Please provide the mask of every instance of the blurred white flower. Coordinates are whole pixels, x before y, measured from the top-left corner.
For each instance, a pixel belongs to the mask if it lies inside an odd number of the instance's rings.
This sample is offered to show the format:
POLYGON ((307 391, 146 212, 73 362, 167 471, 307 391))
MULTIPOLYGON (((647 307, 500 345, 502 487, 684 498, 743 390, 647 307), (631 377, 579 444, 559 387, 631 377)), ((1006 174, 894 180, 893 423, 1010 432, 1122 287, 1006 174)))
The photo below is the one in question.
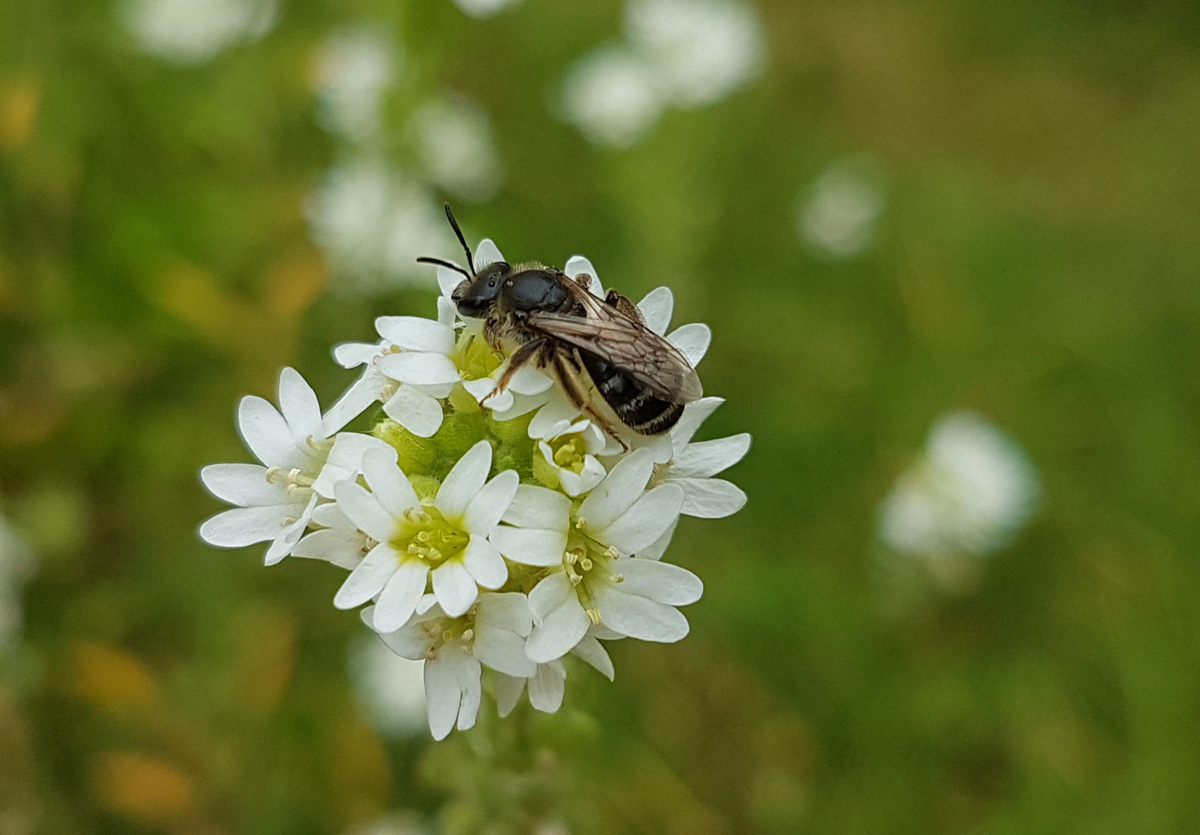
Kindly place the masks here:
POLYGON ((348 140, 361 143, 376 137, 380 133, 385 92, 394 82, 404 63, 404 55, 383 30, 373 27, 358 25, 344 28, 329 36, 319 50, 313 83, 319 102, 321 123, 331 132, 348 140))
POLYGON ((391 736, 410 736, 423 731, 426 725, 426 709, 423 666, 423 660, 413 660, 396 655, 373 633, 358 636, 351 646, 348 661, 348 668, 356 697, 370 718, 372 723, 381 733, 391 736))
POLYGON ((36 565, 31 551, 10 527, 6 518, 0 513, 0 652, 20 634, 23 621, 22 595, 25 584, 35 571, 36 565))
POLYGON ((585 56, 572 65, 563 83, 560 106, 563 118, 576 126, 588 140, 596 144, 618 147, 631 147, 659 120, 664 103, 655 84, 652 68, 642 58, 623 45, 610 45, 585 56))
POLYGON ((392 813, 378 819, 356 824, 342 832, 341 835, 429 835, 432 831, 422 823, 420 817, 415 813, 392 813))
POLYGON ((271 30, 276 20, 276 3, 272 0, 127 0, 122 7, 123 23, 142 50, 170 62, 182 65, 193 65, 207 61, 218 52, 236 42, 257 40, 271 30))
POLYGON ((474 18, 486 18, 497 14, 507 8, 518 4, 521 0, 453 0, 454 4, 464 13, 474 18))
POLYGON ((1006 545, 1028 520, 1036 506, 1040 491, 1037 475, 1026 454, 1016 442, 979 415, 961 411, 940 417, 931 430, 922 456, 900 478, 881 506, 879 522, 881 540, 898 552, 934 558, 959 554, 985 556, 1006 545))
POLYGON ((865 161, 836 163, 818 177, 807 194, 803 196, 797 218, 797 231, 801 238, 816 254, 830 258, 848 258, 863 252, 872 242, 875 224, 884 207, 884 196, 879 184, 881 177, 875 164, 865 161))
POLYGON ((625 29, 628 40, 652 71, 654 83, 666 100, 679 107, 694 107, 712 103, 725 97, 757 76, 764 64, 765 41, 760 21, 753 6, 734 0, 632 0, 626 6, 625 29))
POLYGON ((491 124, 487 114, 474 102, 462 96, 448 96, 422 104, 412 115, 411 128, 417 154, 432 181, 454 194, 477 202, 493 197, 501 181, 500 163, 493 142, 491 124))
POLYGON ((313 238, 324 252, 334 274, 334 287, 346 291, 364 293, 377 292, 402 283, 429 284, 428 270, 419 269, 415 258, 452 247, 456 241, 447 230, 442 209, 424 187, 378 161, 368 159, 335 165, 326 175, 325 182, 309 199, 306 213, 313 238))

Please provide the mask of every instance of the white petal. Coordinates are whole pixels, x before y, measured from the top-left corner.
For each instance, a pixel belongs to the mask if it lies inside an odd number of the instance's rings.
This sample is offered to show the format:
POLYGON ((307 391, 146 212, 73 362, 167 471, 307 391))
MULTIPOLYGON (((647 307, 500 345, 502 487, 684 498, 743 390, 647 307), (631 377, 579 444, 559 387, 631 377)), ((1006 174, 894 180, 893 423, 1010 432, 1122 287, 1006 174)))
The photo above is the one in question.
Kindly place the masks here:
POLYGON ((553 380, 546 374, 538 370, 531 365, 523 365, 514 375, 509 385, 508 389, 516 394, 529 395, 535 395, 547 391, 553 384, 553 380))
POLYGON ((426 661, 424 667, 424 679, 427 707, 427 715, 432 736, 436 740, 444 739, 453 728, 461 707, 463 698, 457 667, 464 654, 452 648, 426 661))
POLYGON ((735 485, 725 480, 712 478, 702 479, 682 478, 684 479, 671 479, 671 483, 679 485, 684 490, 684 500, 681 512, 686 515, 701 518, 723 518, 737 512, 746 504, 746 494, 735 485))
POLYGON ((476 600, 478 593, 478 587, 475 580, 460 559, 451 559, 432 571, 433 591, 439 604, 449 617, 458 617, 465 613, 476 600))
MULTIPOLYGON (((379 636, 392 652, 401 657, 411 660, 425 660, 433 646, 430 634, 423 626, 428 618, 417 616, 404 628, 388 633, 379 633, 379 636)), ((362 620, 370 629, 375 630, 374 621, 374 606, 368 606, 361 611, 362 620)))
POLYGON ((542 620, 566 601, 569 596, 573 596, 573 588, 565 572, 555 572, 542 579, 528 595, 528 603, 531 616, 535 624, 539 624, 542 620))
POLYGON ((506 630, 524 637, 530 633, 532 626, 532 619, 527 596, 517 592, 498 593, 488 592, 480 595, 479 602, 476 613, 476 622, 481 628, 506 630))
POLYGON ((264 564, 268 566, 276 564, 289 554, 298 542, 308 526, 311 516, 319 497, 313 493, 307 504, 296 519, 285 526, 273 540, 264 557, 264 564))
POLYGON ((364 536, 355 529, 330 528, 314 531, 303 537, 292 550, 291 556, 295 557, 324 560, 343 568, 350 569, 356 568, 363 558, 364 536))
POLYGON ((703 323, 690 323, 677 329, 667 336, 668 340, 683 353, 693 367, 698 365, 706 353, 711 342, 712 334, 711 329, 703 323))
POLYGON ((376 365, 383 374, 400 382, 421 385, 436 385, 454 383, 460 379, 460 373, 457 367, 449 357, 440 353, 417 351, 406 351, 399 353, 386 355, 379 359, 376 365))
POLYGON ((501 525, 494 529, 490 536, 491 543, 509 560, 526 565, 545 567, 559 565, 562 561, 568 538, 566 531, 525 528, 518 528, 501 525))
POLYGON ((581 658, 604 675, 611 681, 615 676, 615 670, 611 659, 607 652, 597 639, 586 635, 571 652, 581 658))
POLYGON ((701 424, 725 401, 721 397, 704 397, 685 406, 683 413, 675 426, 671 429, 670 434, 675 449, 682 450, 690 441, 701 424))
POLYGON ((525 639, 513 632, 501 629, 492 629, 478 628, 473 649, 475 657, 484 664, 500 672, 513 676, 530 677, 536 672, 536 665, 525 655, 525 639))
POLYGON ((564 268, 564 273, 574 279, 583 274, 591 275, 592 279, 589 290, 599 298, 604 298, 605 294, 597 273, 589 259, 579 255, 574 255, 568 259, 564 268))
POLYGON ((663 484, 649 491, 639 498, 634 505, 607 528, 592 534, 598 541, 613 546, 624 555, 635 553, 655 543, 678 516, 684 501, 684 491, 674 484, 663 484))
POLYGON ((503 261, 504 257, 494 242, 490 238, 486 238, 481 241, 474 254, 474 263, 476 271, 479 271, 490 264, 503 261))
POLYGON ((580 414, 579 410, 563 398, 556 398, 545 404, 538 412, 531 421, 528 430, 528 436, 532 439, 549 439, 554 438, 566 431, 580 414))
POLYGON ((285 517, 295 515, 304 505, 290 504, 289 505, 236 508, 222 512, 208 519, 200 526, 199 533, 202 539, 211 545, 229 548, 239 547, 274 539, 283 528, 282 521, 285 517))
POLYGON ((373 492, 374 497, 385 512, 395 519, 402 518, 407 510, 419 507, 420 501, 410 482, 398 465, 395 450, 388 445, 387 449, 371 449, 364 454, 362 464, 364 475, 373 492))
POLYGON ((584 519, 591 528, 599 530, 605 529, 630 508, 640 497, 652 473, 654 465, 653 455, 647 451, 638 449, 631 452, 614 466, 607 476, 587 497, 579 508, 577 516, 584 519))
POLYGON ((238 463, 208 465, 201 470, 201 480, 211 493, 218 498, 241 507, 270 505, 274 506, 294 503, 294 499, 288 495, 286 484, 269 482, 266 478, 267 468, 256 464, 238 463))
POLYGON ((346 390, 324 416, 322 424, 322 430, 326 437, 333 435, 362 413, 379 399, 381 378, 374 368, 368 368, 361 377, 346 390))
POLYGON ((525 687, 526 678, 510 676, 498 672, 495 678, 495 694, 497 703, 498 713, 501 718, 507 717, 516 706, 525 687))
POLYGON ((556 712, 562 704, 565 688, 565 670, 560 660, 546 664, 541 664, 536 667, 536 673, 528 682, 530 703, 537 710, 548 713, 556 712))
POLYGON ((646 327, 660 335, 664 334, 669 324, 673 310, 674 299, 671 290, 666 287, 659 287, 650 292, 637 306, 645 321, 646 327))
POLYGON ((352 608, 368 601, 381 591, 398 568, 399 561, 396 552, 386 543, 379 543, 367 555, 364 559, 350 574, 339 589, 334 598, 334 607, 342 609, 352 608))
POLYGON ((383 409, 387 415, 418 437, 427 438, 435 434, 440 427, 443 419, 442 405, 434 398, 414 386, 401 385, 394 395, 384 404, 383 409))
POLYGON ((324 438, 321 425, 321 412, 318 400, 312 388, 294 368, 286 367, 280 372, 279 387, 279 397, 282 414, 290 429, 293 440, 301 444, 309 435, 319 440, 324 438))
POLYGON ((400 348, 411 351, 430 352, 447 355, 454 347, 454 333, 452 328, 433 320, 412 316, 381 316, 375 319, 376 331, 387 341, 400 348))
POLYGON ((340 509, 357 527, 376 540, 382 542, 389 540, 396 532, 396 521, 380 504, 375 496, 353 481, 343 481, 335 484, 334 491, 340 509))
POLYGON ((429 570, 428 565, 419 560, 411 559, 402 562, 380 593, 374 609, 373 618, 373 628, 384 633, 396 630, 404 626, 412 616, 419 601, 424 593, 429 570))
POLYGON ((669 545, 678 522, 678 516, 663 534, 651 545, 634 552, 639 559, 652 560, 658 560, 662 558, 669 545))
POLYGON ((479 491, 467 506, 464 518, 464 528, 471 533, 486 536, 494 529, 511 504, 519 485, 519 477, 515 470, 506 470, 496 476, 479 491))
POLYGON ((437 279, 439 287, 443 297, 449 297, 453 292, 463 281, 467 280, 463 274, 443 266, 438 266, 437 271, 437 279))
POLYGON ((729 437, 689 444, 675 458, 670 471, 673 477, 685 477, 706 478, 716 475, 739 461, 744 457, 750 446, 751 438, 747 432, 729 437))
POLYGON ((605 626, 627 636, 643 640, 667 643, 678 641, 687 635, 689 628, 686 618, 675 608, 638 595, 622 593, 612 586, 597 589, 595 600, 605 626))
POLYGON ((521 527, 560 530, 565 533, 569 525, 570 499, 558 492, 534 485, 520 485, 517 490, 512 503, 502 518, 503 522, 521 527))
POLYGON ((331 352, 335 360, 341 367, 348 369, 371 362, 381 351, 383 347, 382 343, 347 342, 336 345, 331 352))
POLYGON ((499 551, 483 536, 473 533, 461 558, 463 563, 479 586, 489 589, 495 589, 500 587, 508 577, 508 568, 499 551))
POLYGON ((343 432, 337 435, 324 467, 313 484, 314 491, 326 498, 333 498, 333 486, 339 481, 356 478, 362 470, 363 457, 369 450, 378 450, 388 455, 393 463, 397 460, 396 450, 381 439, 366 434, 350 432, 343 432))
POLYGON ((281 414, 265 399, 255 396, 245 396, 239 403, 238 421, 240 433, 247 446, 265 466, 298 467, 303 463, 302 456, 296 447, 287 424, 281 414))
POLYGON ((703 592, 703 584, 699 577, 682 567, 664 562, 641 559, 625 559, 617 562, 615 570, 624 578, 618 590, 627 594, 635 594, 672 606, 688 605, 700 599, 703 592))
POLYGON ((539 663, 546 663, 564 655, 576 646, 586 633, 592 623, 575 594, 571 593, 561 605, 546 615, 538 626, 535 626, 526 644, 526 653, 529 658, 539 663))
POLYGON ((457 314, 456 306, 447 296, 440 296, 437 300, 437 321, 442 324, 448 327, 454 328, 458 319, 457 314))
POLYGON ((462 730, 467 730, 475 724, 482 697, 481 682, 481 668, 479 662, 471 656, 463 653, 460 660, 455 661, 457 676, 462 694, 462 701, 458 716, 457 729, 462 730))
POLYGON ((502 412, 512 407, 513 403, 513 395, 507 391, 492 395, 493 390, 495 389, 496 381, 489 377, 463 382, 464 387, 481 405, 487 397, 487 408, 502 412))
MULTIPOLYGON (((603 480, 606 474, 604 468, 594 456, 589 454, 584 457, 584 466, 581 472, 577 473, 572 469, 557 467, 552 460, 548 461, 556 469, 563 492, 572 497, 576 497, 592 489, 603 480)), ((544 456, 548 451, 545 444, 541 442, 544 456)))
POLYGON ((477 443, 457 462, 448 474, 439 489, 434 503, 446 519, 452 522, 462 519, 469 504, 481 490, 491 467, 492 451, 490 444, 485 440, 477 443))

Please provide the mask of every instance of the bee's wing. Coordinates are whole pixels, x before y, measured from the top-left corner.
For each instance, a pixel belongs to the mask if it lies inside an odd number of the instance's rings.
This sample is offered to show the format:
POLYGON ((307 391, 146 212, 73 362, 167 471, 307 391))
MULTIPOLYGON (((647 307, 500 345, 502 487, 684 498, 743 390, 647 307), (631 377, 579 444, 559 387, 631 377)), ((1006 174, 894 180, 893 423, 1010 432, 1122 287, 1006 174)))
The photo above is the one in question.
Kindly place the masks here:
POLYGON ((627 373, 647 388, 653 395, 673 402, 686 403, 699 399, 703 393, 699 377, 681 352, 667 340, 583 289, 576 291, 576 286, 570 286, 571 295, 584 307, 585 316, 561 314, 543 311, 531 311, 526 321, 529 327, 594 355, 627 373))

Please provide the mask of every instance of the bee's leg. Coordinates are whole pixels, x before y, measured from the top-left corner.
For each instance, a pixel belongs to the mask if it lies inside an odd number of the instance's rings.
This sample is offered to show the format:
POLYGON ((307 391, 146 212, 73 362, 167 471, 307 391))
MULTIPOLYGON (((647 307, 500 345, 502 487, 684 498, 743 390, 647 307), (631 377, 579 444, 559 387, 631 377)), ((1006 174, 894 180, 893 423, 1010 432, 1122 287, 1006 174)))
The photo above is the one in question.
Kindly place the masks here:
POLYGON ((556 351, 551 358, 556 377, 564 393, 572 404, 621 444, 623 451, 629 451, 629 446, 619 435, 616 429, 608 419, 595 408, 580 378, 578 366, 573 359, 560 351, 556 351))
POLYGON ((509 359, 507 368, 493 389, 480 402, 481 407, 491 397, 504 391, 511 382, 517 371, 529 361, 542 347, 546 340, 536 339, 522 345, 513 353, 509 359))
POLYGON ((614 289, 611 289, 607 292, 605 300, 607 304, 615 308, 620 312, 628 316, 640 324, 644 324, 644 318, 638 308, 631 300, 614 289))

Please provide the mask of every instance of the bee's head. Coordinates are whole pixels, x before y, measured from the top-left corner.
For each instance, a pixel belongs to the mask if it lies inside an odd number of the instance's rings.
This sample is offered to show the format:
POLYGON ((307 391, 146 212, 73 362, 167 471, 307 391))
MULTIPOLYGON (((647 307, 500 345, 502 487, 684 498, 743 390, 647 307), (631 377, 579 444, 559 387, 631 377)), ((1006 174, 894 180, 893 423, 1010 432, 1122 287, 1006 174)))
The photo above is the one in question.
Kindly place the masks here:
POLYGON ((485 318, 498 298, 504 279, 511 273, 512 267, 506 262, 501 261, 488 265, 473 276, 461 282, 452 293, 451 298, 456 305, 460 315, 471 318, 485 318))

